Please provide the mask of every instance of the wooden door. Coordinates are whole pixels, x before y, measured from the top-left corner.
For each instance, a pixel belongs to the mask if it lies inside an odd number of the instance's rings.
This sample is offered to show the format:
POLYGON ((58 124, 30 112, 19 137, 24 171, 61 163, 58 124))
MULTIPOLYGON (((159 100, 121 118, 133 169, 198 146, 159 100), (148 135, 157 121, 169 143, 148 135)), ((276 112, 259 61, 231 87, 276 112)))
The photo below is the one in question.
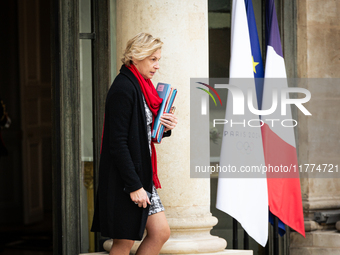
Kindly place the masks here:
POLYGON ((50 1, 44 0, 18 0, 19 16, 19 50, 20 74, 21 108, 22 146, 23 161, 22 163, 23 173, 23 185, 24 221, 26 224, 42 220, 44 211, 44 199, 43 174, 51 172, 50 152, 51 150, 51 85, 50 68, 51 70, 49 51, 50 46, 49 44, 50 40, 49 25, 46 30, 46 22, 49 24, 49 7, 45 5, 50 1))

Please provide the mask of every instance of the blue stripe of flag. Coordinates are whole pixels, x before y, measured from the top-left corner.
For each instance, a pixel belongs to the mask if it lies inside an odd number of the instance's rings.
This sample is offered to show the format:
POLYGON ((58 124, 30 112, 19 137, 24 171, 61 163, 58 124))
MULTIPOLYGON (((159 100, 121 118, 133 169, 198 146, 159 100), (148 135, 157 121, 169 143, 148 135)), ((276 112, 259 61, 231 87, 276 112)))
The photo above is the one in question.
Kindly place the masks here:
POLYGON ((276 11, 275 6, 275 4, 273 0, 267 0, 266 3, 266 46, 270 45, 274 48, 275 52, 282 57, 283 57, 282 49, 281 44, 279 28, 278 24, 276 11))
POLYGON ((246 12, 247 12, 248 26, 251 45, 252 54, 254 61, 254 62, 259 63, 255 66, 256 72, 257 73, 254 72, 257 99, 258 105, 258 109, 261 109, 262 103, 263 87, 264 69, 262 59, 260 46, 259 41, 254 13, 253 7, 252 0, 245 0, 246 12))

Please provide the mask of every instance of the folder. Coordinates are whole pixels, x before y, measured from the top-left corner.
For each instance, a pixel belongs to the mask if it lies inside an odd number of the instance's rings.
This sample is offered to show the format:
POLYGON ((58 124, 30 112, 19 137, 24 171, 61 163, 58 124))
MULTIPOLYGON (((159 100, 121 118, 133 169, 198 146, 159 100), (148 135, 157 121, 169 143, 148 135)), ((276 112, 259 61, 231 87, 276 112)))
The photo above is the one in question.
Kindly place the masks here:
POLYGON ((160 118, 163 114, 164 113, 169 113, 176 97, 177 93, 177 89, 173 89, 170 84, 162 83, 158 83, 156 88, 157 94, 158 92, 159 97, 163 99, 157 115, 155 119, 152 134, 152 139, 153 137, 156 143, 160 143, 162 139, 165 127, 160 122, 160 118))

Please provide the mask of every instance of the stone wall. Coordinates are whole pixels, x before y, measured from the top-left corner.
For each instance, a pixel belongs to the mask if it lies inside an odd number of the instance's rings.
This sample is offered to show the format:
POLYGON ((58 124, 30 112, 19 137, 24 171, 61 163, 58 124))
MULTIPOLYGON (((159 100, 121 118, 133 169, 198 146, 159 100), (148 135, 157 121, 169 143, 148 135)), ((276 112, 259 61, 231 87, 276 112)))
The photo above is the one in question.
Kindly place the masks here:
MULTIPOLYGON (((298 117, 299 122, 298 139, 298 146, 299 164, 327 164, 340 165, 340 141, 340 122, 339 118, 340 98, 340 86, 330 79, 325 78, 336 78, 340 77, 340 2, 336 0, 326 0, 322 1, 312 0, 297 0, 297 72, 299 78, 324 78, 316 81, 311 79, 301 85, 311 92, 312 98, 305 106, 311 112, 312 116, 305 116, 299 110, 298 117)), ((331 174, 326 178, 314 178, 316 174, 309 171, 301 176, 301 185, 305 219, 306 239, 295 233, 291 233, 291 254, 340 254, 340 234, 328 228, 334 229, 334 225, 321 225, 313 221, 314 217, 314 212, 340 209, 340 173, 331 174)))

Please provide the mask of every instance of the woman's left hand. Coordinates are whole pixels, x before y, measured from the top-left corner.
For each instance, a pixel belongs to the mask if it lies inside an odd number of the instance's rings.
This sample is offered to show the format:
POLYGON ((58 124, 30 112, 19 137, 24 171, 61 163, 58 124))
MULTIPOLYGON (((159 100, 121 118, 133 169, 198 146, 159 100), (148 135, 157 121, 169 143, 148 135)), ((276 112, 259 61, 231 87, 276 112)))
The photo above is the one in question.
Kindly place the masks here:
POLYGON ((166 132, 175 128, 177 124, 177 117, 172 113, 165 113, 160 117, 160 121, 165 127, 164 133, 165 132, 166 132))

